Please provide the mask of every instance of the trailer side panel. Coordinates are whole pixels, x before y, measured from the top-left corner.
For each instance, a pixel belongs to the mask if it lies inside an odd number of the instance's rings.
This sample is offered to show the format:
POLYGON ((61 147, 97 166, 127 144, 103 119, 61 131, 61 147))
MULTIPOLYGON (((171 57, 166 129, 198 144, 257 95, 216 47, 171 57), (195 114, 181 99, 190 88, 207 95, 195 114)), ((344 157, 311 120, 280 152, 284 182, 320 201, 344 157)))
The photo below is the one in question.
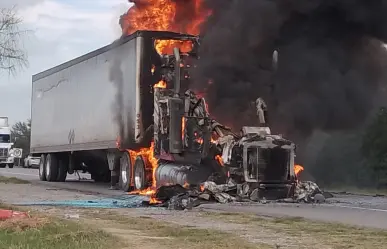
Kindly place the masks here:
POLYGON ((72 65, 67 64, 55 71, 50 71, 47 75, 41 74, 34 76, 32 94, 31 153, 41 153, 116 148, 116 140, 119 133, 119 128, 116 114, 121 113, 126 132, 135 135, 136 109, 136 103, 138 95, 137 85, 139 76, 141 51, 137 51, 138 43, 142 41, 140 36, 122 44, 111 48, 83 59, 76 59, 72 65), (121 93, 122 102, 118 97, 121 93))

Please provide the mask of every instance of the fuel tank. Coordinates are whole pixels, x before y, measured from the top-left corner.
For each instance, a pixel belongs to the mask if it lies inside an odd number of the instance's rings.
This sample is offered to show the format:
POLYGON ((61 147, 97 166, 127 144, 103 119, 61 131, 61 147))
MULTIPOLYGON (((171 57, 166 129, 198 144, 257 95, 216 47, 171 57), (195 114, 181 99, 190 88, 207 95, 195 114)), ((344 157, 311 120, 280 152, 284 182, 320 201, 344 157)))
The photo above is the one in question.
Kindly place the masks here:
POLYGON ((206 181, 213 172, 210 167, 206 167, 205 165, 198 165, 182 164, 174 162, 164 161, 159 161, 159 164, 155 172, 156 185, 159 187, 167 185, 174 185, 178 184, 182 186, 188 184, 193 185, 197 185, 201 183, 206 181))

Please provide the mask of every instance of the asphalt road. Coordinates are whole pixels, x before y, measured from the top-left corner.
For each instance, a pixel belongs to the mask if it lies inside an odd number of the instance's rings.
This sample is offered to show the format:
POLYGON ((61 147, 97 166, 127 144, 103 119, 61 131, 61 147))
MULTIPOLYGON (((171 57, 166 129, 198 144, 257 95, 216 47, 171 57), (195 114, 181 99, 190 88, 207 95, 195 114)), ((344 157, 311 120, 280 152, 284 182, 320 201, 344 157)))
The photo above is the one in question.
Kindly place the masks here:
MULTIPOLYGON (((328 200, 328 203, 319 205, 303 204, 290 204, 278 203, 256 204, 247 203, 243 204, 239 203, 223 204, 205 204, 199 207, 206 210, 233 212, 246 212, 266 216, 284 217, 288 216, 293 217, 301 217, 312 220, 330 222, 337 222, 351 225, 387 229, 387 197, 377 197, 357 195, 335 195, 335 197, 328 200)), ((84 180, 79 180, 78 176, 73 175, 69 175, 66 183, 59 183, 41 182, 38 178, 38 169, 32 169, 16 168, 10 169, 0 169, 0 174, 9 177, 15 177, 29 181, 33 184, 43 185, 52 188, 57 188, 95 194, 105 196, 116 196, 123 195, 122 191, 108 189, 109 184, 97 184, 90 180, 89 174, 82 174, 80 175, 84 180)))

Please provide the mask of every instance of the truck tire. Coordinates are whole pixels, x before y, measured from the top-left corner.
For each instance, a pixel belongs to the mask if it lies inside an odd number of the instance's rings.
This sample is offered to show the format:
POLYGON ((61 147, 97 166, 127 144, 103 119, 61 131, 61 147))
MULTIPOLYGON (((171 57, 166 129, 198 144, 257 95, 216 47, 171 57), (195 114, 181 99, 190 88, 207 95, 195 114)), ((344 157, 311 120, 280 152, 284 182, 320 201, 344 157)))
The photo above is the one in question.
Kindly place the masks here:
POLYGON ((58 172, 57 181, 60 182, 65 182, 66 180, 68 169, 68 161, 66 159, 62 158, 58 160, 58 172))
POLYGON ((8 164, 8 168, 14 168, 14 164, 12 163, 13 164, 8 164))
POLYGON ((6 164, 0 164, 0 168, 5 168, 6 166, 6 164))
POLYGON ((132 174, 132 163, 131 158, 129 152, 124 152, 122 155, 121 159, 120 157, 120 166, 119 183, 120 187, 123 191, 128 192, 132 190, 131 184, 132 174))
POLYGON ((57 181, 58 175, 58 162, 56 157, 55 154, 48 154, 46 159, 45 166, 45 173, 47 181, 52 182, 53 182, 57 181))
POLYGON ((146 168, 145 164, 146 165, 144 160, 142 156, 137 156, 137 157, 134 164, 134 177, 133 175, 134 183, 134 189, 137 190, 142 190, 146 188, 147 186, 146 168))
POLYGON ((40 159, 39 168, 39 179, 42 181, 46 181, 47 179, 46 180, 45 164, 46 156, 43 154, 42 154, 40 159))

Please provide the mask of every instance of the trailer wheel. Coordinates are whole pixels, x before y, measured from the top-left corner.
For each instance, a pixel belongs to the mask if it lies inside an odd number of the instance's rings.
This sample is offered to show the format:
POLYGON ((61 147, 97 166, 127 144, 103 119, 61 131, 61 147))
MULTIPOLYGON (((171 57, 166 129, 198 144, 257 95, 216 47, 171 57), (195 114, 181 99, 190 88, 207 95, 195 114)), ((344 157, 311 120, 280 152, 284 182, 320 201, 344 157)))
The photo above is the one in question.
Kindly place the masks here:
POLYGON ((52 182, 53 182, 57 181, 58 175, 58 162, 56 156, 53 154, 48 154, 46 159, 45 166, 46 177, 47 181, 52 182))
POLYGON ((131 158, 129 152, 124 152, 121 157, 120 160, 120 168, 119 181, 120 187, 123 191, 128 192, 132 189, 131 185, 132 173, 132 163, 131 158))
POLYGON ((137 157, 134 164, 134 186, 136 190, 142 190, 146 188, 147 187, 146 180, 146 171, 145 164, 144 160, 142 156, 137 156, 137 157))
POLYGON ((60 182, 65 182, 66 180, 68 169, 68 160, 64 159, 66 158, 62 158, 58 160, 58 172, 57 181, 60 182))
POLYGON ((42 154, 40 159, 39 168, 39 178, 41 181, 45 181, 47 180, 46 177, 45 164, 46 156, 43 154, 42 154))

